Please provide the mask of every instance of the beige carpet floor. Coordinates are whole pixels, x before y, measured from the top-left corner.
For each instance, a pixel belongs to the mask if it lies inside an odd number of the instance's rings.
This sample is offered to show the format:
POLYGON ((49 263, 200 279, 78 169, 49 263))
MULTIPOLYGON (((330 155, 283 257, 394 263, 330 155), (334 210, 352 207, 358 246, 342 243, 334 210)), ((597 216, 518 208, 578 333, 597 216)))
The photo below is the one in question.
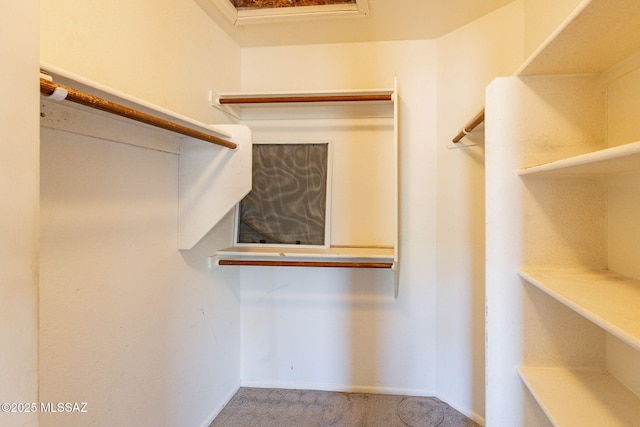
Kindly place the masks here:
POLYGON ((420 397, 358 393, 344 393, 319 391, 272 389, 241 388, 209 427, 407 427, 474 427, 478 425, 464 416, 445 403, 433 397, 420 397))

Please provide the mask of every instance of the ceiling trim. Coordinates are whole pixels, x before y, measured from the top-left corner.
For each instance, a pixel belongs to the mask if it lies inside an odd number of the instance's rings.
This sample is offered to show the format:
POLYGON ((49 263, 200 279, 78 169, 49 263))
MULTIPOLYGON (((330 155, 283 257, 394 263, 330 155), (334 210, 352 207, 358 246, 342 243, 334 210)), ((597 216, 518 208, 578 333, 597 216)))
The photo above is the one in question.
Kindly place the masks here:
POLYGON ((336 4, 313 6, 305 6, 238 10, 233 6, 229 0, 210 0, 232 25, 237 26, 266 23, 272 23, 310 19, 345 17, 360 17, 367 16, 369 12, 368 0, 356 0, 356 4, 336 4))

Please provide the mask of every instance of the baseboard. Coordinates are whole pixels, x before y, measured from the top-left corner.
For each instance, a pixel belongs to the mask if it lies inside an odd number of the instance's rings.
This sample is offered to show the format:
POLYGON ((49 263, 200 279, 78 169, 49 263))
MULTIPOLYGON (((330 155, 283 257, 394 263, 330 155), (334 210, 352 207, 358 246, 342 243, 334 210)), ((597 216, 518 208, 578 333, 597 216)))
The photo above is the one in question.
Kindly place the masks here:
POLYGON ((472 420, 481 426, 485 426, 485 418, 476 413, 475 411, 471 410, 465 406, 461 405, 456 401, 448 396, 441 393, 435 393, 434 396, 435 397, 446 403, 453 408, 464 415, 472 420))
POLYGON ((203 422, 199 427, 208 427, 213 421, 220 413, 233 397, 239 389, 240 385, 238 384, 226 395, 221 404, 216 407, 203 422))
POLYGON ((435 392, 430 390, 402 388, 373 386, 368 386, 345 384, 334 384, 294 382, 268 382, 242 381, 241 387, 270 388, 305 390, 333 391, 338 392, 365 393, 402 395, 409 396, 420 396, 422 397, 435 396, 435 392))

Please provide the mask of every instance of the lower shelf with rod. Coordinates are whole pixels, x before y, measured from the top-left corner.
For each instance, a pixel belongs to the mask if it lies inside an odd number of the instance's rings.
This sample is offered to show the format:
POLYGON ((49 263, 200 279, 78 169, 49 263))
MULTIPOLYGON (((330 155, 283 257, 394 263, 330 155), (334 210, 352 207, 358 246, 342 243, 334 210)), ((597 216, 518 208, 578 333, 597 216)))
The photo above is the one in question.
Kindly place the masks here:
POLYGON ((327 248, 315 248, 249 247, 232 247, 221 250, 211 257, 211 265, 215 268, 221 266, 248 266, 293 267, 379 269, 395 270, 395 295, 398 296, 397 263, 396 253, 393 247, 357 247, 335 246, 327 248))

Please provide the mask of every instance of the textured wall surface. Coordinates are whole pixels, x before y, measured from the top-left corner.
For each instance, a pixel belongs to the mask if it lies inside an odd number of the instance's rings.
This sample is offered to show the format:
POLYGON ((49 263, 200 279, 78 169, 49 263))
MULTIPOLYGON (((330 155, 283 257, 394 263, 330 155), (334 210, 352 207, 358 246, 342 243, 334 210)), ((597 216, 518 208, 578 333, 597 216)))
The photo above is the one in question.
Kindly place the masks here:
POLYGON ((0 414, 0 426, 38 426, 37 413, 18 411, 15 406, 16 412, 5 412, 5 403, 37 402, 38 362, 37 356, 38 258, 38 179, 39 175, 38 104, 39 96, 35 82, 38 77, 38 29, 28 23, 38 21, 38 0, 29 0, 24 2, 0 4, 0 55, 3 59, 3 70, 0 74, 0 81, 6 88, 6 96, 0 97, 0 148, 3 153, 0 157, 0 192, 2 203, 0 214, 0 338, 3 350, 0 354, 0 399, 3 404, 0 414))

